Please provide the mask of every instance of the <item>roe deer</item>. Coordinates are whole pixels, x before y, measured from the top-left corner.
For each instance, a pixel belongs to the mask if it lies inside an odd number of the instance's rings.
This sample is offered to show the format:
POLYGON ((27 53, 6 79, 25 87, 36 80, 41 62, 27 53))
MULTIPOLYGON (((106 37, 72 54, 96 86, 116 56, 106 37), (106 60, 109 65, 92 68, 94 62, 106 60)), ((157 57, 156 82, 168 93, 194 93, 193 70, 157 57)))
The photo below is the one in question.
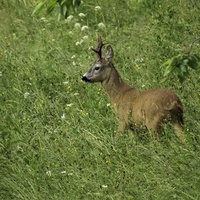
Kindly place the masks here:
POLYGON ((147 90, 141 91, 128 85, 123 81, 118 72, 113 65, 112 61, 114 54, 112 47, 108 45, 104 54, 102 54, 102 47, 105 45, 99 36, 98 41, 97 49, 91 48, 97 54, 98 58, 93 64, 89 70, 83 75, 82 79, 83 81, 92 83, 95 82, 100 82, 108 95, 113 106, 119 121, 119 132, 124 132, 125 129, 134 126, 139 127, 145 126, 156 140, 159 140, 159 134, 162 130, 162 125, 166 123, 170 120, 174 127, 176 134, 183 144, 185 140, 183 133, 183 107, 181 101, 177 95, 173 92, 166 89, 157 89, 147 90))

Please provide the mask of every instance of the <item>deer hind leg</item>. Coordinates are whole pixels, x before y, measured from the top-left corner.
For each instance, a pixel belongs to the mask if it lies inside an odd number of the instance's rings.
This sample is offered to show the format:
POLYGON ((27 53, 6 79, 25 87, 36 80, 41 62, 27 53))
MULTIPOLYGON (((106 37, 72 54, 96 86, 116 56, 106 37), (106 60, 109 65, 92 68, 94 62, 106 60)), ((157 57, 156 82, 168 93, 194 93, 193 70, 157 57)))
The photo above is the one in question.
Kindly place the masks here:
POLYGON ((118 129, 116 134, 114 138, 115 141, 117 141, 122 133, 125 131, 126 127, 127 126, 125 121, 123 120, 120 121, 119 119, 118 125, 118 129))
POLYGON ((181 142, 181 143, 185 144, 186 142, 186 138, 185 138, 183 125, 184 125, 183 117, 183 113, 181 112, 182 113, 178 113, 178 115, 172 115, 172 122, 174 127, 175 133, 181 142))
POLYGON ((160 135, 162 131, 162 127, 160 122, 158 121, 160 120, 156 120, 152 121, 146 124, 148 130, 151 134, 152 137, 155 141, 160 142, 160 135))
POLYGON ((183 125, 177 122, 175 123, 174 124, 174 129, 177 136, 181 142, 181 143, 185 144, 186 142, 186 140, 183 129, 183 125))
POLYGON ((181 142, 181 143, 185 144, 186 143, 186 139, 184 133, 183 124, 178 121, 174 121, 173 124, 175 132, 175 133, 181 142))

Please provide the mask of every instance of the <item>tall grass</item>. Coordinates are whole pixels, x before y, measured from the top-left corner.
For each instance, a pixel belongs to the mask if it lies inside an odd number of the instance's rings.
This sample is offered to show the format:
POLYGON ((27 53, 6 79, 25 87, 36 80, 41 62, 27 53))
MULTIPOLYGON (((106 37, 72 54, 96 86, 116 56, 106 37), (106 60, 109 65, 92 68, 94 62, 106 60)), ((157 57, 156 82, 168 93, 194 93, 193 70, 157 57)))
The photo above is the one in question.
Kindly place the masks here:
MULTIPOLYGON (((17 1, 13 3, 6 1, 0 2, 0 17, 1 21, 0 30, 0 133, 0 199, 53 199, 135 199, 200 199, 199 189, 200 163, 199 147, 200 111, 199 107, 200 91, 199 83, 200 79, 199 70, 190 72, 190 76, 183 84, 179 83, 177 78, 163 82, 161 64, 176 54, 179 49, 200 35, 199 24, 200 20, 199 13, 200 5, 199 1, 177 1, 173 2, 166 0, 161 3, 155 0, 153 4, 148 1, 109 1, 88 1, 80 6, 77 13, 73 14, 73 19, 58 21, 52 16, 31 17, 35 1, 17 1), (185 108, 185 133, 188 141, 186 146, 181 145, 171 129, 167 127, 160 145, 155 144, 145 132, 140 135, 130 132, 122 135, 118 142, 112 142, 116 132, 117 123, 108 99, 99 84, 90 85, 83 83, 80 79, 95 58, 90 49, 96 42, 96 32, 100 33, 104 39, 112 45, 115 51, 115 65, 126 82, 141 89, 147 89, 159 87, 167 87, 177 92, 182 100, 185 108), (86 17, 80 17, 78 13, 85 13, 86 17)), ((193 50, 199 54, 199 45, 193 50)))

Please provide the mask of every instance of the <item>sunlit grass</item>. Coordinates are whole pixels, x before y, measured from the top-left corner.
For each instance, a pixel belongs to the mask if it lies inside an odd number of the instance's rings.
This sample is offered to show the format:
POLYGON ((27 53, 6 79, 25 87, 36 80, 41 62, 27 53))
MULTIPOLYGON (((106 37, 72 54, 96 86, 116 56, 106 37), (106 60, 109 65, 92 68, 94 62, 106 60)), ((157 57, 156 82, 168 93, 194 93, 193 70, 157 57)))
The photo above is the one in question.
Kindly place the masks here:
MULTIPOLYGON (((57 21, 51 16, 42 16, 38 18, 33 18, 29 15, 34 7, 30 2, 25 7, 23 3, 9 4, 5 1, 5 9, 1 8, 0 11, 5 17, 0 28, 0 88, 0 152, 0 199, 50 199, 54 200, 73 199, 176 199, 199 199, 199 165, 200 161, 199 150, 199 112, 199 98, 200 92, 198 71, 191 71, 190 77, 181 85, 176 78, 162 83, 162 73, 159 66, 176 51, 183 42, 180 38, 190 38, 187 29, 191 16, 185 15, 190 10, 177 5, 177 9, 186 9, 179 17, 185 20, 179 21, 179 28, 175 27, 177 17, 159 19, 158 12, 149 13, 148 8, 143 14, 132 7, 133 1, 129 5, 116 1, 102 1, 102 6, 92 1, 82 7, 75 14, 64 21, 57 21), (100 84, 86 84, 81 81, 81 77, 88 69, 95 58, 90 48, 96 44, 96 32, 99 32, 104 40, 113 46, 115 53, 114 63, 124 80, 135 87, 142 89, 147 89, 159 87, 166 87, 176 91, 182 100, 185 108, 186 133, 188 142, 186 146, 181 145, 170 127, 166 127, 166 133, 163 137, 161 144, 157 144, 152 141, 148 133, 138 136, 130 131, 120 137, 119 141, 115 142, 114 137, 117 130, 117 124, 112 107, 100 84), (13 12, 9 12, 11 8, 16 8, 13 12), (168 27, 174 25, 173 30, 168 27)), ((191 32, 194 37, 199 36, 199 22, 198 15, 194 15, 191 21, 191 32)), ((156 8, 167 15, 168 8, 155 4, 156 8)), ((163 1, 167 4, 172 5, 167 1, 163 1)))

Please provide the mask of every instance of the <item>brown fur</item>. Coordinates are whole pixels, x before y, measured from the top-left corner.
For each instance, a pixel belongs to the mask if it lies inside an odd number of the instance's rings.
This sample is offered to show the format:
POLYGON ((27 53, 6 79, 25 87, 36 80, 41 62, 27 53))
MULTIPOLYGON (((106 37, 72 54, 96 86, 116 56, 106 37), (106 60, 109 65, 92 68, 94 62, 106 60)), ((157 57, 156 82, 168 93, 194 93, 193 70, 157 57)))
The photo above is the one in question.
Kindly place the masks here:
MULTIPOLYGON (((145 126, 152 134, 155 139, 159 141, 159 134, 162 130, 162 126, 170 120, 174 127, 176 134, 184 144, 185 140, 183 133, 183 107, 181 101, 175 93, 169 90, 165 89, 157 89, 140 91, 140 90, 131 87, 124 82, 119 75, 112 62, 112 59, 114 54, 111 46, 107 46, 107 51, 104 56, 98 53, 98 50, 94 50, 98 55, 98 59, 89 70, 83 77, 82 80, 89 82, 101 82, 106 92, 110 98, 111 102, 114 107, 117 116, 119 121, 119 132, 124 132, 126 128, 130 125, 137 127, 141 127, 145 126)), ((101 46, 97 48, 101 53, 102 41, 101 46)))

